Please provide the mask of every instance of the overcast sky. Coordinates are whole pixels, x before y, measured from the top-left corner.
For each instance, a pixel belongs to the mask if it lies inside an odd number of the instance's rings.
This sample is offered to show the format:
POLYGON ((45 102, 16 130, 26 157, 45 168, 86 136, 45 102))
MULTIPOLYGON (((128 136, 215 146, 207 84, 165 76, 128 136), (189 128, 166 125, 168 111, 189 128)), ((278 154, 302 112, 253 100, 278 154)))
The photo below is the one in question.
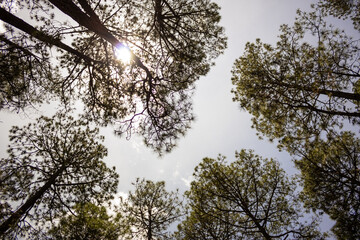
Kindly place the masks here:
MULTIPOLYGON (((120 176, 119 192, 126 192, 132 189, 131 184, 138 177, 156 181, 165 180, 169 191, 178 188, 181 192, 187 189, 195 166, 205 157, 216 158, 219 153, 228 157, 228 161, 233 161, 235 150, 246 149, 254 149, 256 153, 264 157, 276 158, 290 175, 295 173, 289 154, 278 152, 275 144, 270 143, 266 140, 258 140, 255 130, 251 129, 250 114, 240 110, 238 104, 232 102, 231 86, 231 70, 234 60, 242 55, 246 42, 253 42, 258 37, 264 42, 274 44, 277 40, 280 25, 284 23, 293 24, 297 8, 305 10, 310 8, 311 0, 216 0, 221 7, 221 25, 225 27, 228 38, 228 48, 223 55, 216 60, 216 64, 211 70, 207 76, 202 77, 197 84, 197 88, 193 100, 196 120, 184 138, 179 141, 177 147, 170 153, 160 158, 142 144, 142 138, 134 137, 128 141, 115 136, 111 127, 102 130, 101 133, 106 136, 105 144, 110 152, 105 162, 110 166, 116 166, 120 176)), ((0 148, 1 157, 5 157, 5 151, 8 140, 7 136, 10 126, 17 124, 21 125, 28 121, 27 117, 17 114, 9 114, 2 112, 0 116, 1 143, 0 148)), ((31 114, 29 119, 34 119, 39 115, 31 114)), ((52 107, 46 107, 45 114, 52 107)))

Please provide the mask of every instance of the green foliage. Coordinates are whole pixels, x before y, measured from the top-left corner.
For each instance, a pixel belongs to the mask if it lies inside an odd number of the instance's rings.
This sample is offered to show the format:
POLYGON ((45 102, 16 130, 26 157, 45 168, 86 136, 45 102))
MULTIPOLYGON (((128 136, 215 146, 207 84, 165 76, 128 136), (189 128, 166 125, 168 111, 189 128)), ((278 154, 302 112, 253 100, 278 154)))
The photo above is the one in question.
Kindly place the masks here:
POLYGON ((183 240, 195 240, 193 239, 202 240, 209 239, 226 240, 230 240, 241 239, 237 227, 231 224, 231 223, 235 221, 236 216, 230 212, 223 211, 215 209, 211 209, 211 216, 209 216, 209 213, 205 214, 200 210, 192 208, 191 211, 187 217, 182 223, 178 225, 178 230, 174 234, 174 239, 183 240), (215 217, 216 216, 221 216, 221 218, 215 217))
POLYGON ((126 226, 130 229, 130 233, 123 236, 126 239, 171 239, 167 230, 170 224, 174 223, 182 214, 182 204, 178 196, 178 192, 168 192, 165 188, 165 182, 162 181, 158 182, 154 182, 143 179, 136 179, 138 180, 134 183, 135 189, 134 193, 130 192, 128 198, 123 201, 121 205, 121 213, 124 217, 122 224, 126 226))
POLYGON ((360 4, 359 0, 349 0, 345 1, 329 0, 321 0, 317 5, 317 7, 323 8, 323 10, 332 15, 338 18, 345 19, 350 18, 353 22, 354 28, 360 31, 360 4))
POLYGON ((1 217, 1 234, 8 230, 7 220, 11 219, 10 224, 16 234, 21 224, 27 222, 41 224, 56 217, 63 211, 70 210, 78 202, 104 201, 111 198, 117 187, 118 181, 118 175, 114 169, 109 169, 101 159, 107 155, 107 149, 99 142, 103 141, 103 137, 98 135, 98 129, 90 129, 84 122, 68 117, 64 113, 59 113, 52 118, 42 117, 35 122, 23 127, 13 127, 10 131, 10 144, 8 148, 9 157, 1 160, 1 175, 0 188, 2 200, 12 205, 17 211, 1 217))
POLYGON ((109 216, 104 206, 98 206, 94 204, 90 203, 82 203, 75 205, 74 209, 76 215, 66 214, 62 217, 57 225, 52 227, 49 232, 50 236, 50 239, 57 240, 86 240, 90 239, 103 240, 117 240, 121 232, 121 227, 118 222, 120 216, 114 216, 116 217, 109 216))
POLYGON ((301 178, 303 185, 303 200, 307 207, 321 210, 328 214, 336 223, 332 230, 337 235, 338 239, 360 239, 360 174, 359 170, 360 162, 360 139, 355 137, 354 133, 346 132, 339 134, 330 132, 326 140, 317 139, 312 141, 307 141, 303 149, 298 150, 302 158, 295 161, 296 165, 301 171, 301 178))
POLYGON ((284 171, 279 167, 279 163, 272 159, 264 159, 250 151, 242 150, 236 153, 236 161, 229 164, 225 162, 225 157, 220 156, 216 159, 205 158, 195 169, 194 175, 195 179, 191 184, 191 188, 186 194, 189 201, 190 212, 185 221, 180 224, 178 234, 183 236, 183 239, 263 239, 280 238, 311 239, 320 237, 316 229, 317 225, 315 221, 310 224, 304 223, 300 204, 295 194, 296 183, 288 179, 284 171))
POLYGON ((232 73, 233 75, 232 82, 236 88, 232 91, 234 95, 234 101, 240 102, 240 106, 248 111, 253 115, 252 122, 257 131, 271 139, 280 139, 280 146, 288 146, 297 141, 318 134, 324 130, 329 128, 342 126, 343 120, 347 119, 355 125, 359 125, 359 104, 360 98, 356 85, 359 78, 359 42, 347 36, 344 32, 327 25, 324 19, 324 12, 304 13, 298 10, 298 16, 294 26, 282 25, 279 40, 275 46, 263 43, 259 39, 254 43, 247 43, 244 55, 236 60, 232 73))
MULTIPOLYGON (((11 41, 20 46, 11 54, 21 59, 33 57, 37 52, 33 50, 40 42, 45 43, 43 51, 59 57, 51 59, 61 70, 49 68, 54 76, 62 75, 53 79, 49 77, 45 82, 39 81, 39 75, 44 71, 39 71, 32 77, 30 70, 23 70, 21 74, 12 74, 20 79, 23 74, 28 80, 25 84, 39 87, 52 86, 52 91, 66 103, 81 99, 85 105, 84 116, 100 125, 117 124, 116 134, 126 133, 129 138, 134 132, 143 135, 147 145, 153 147, 157 152, 170 151, 175 145, 178 136, 185 134, 193 119, 191 98, 195 81, 207 73, 214 60, 226 48, 226 39, 223 28, 218 25, 220 18, 218 5, 208 0, 193 1, 183 0, 137 0, 133 1, 123 0, 95 1, 91 0, 72 1, 68 0, 62 1, 56 0, 42 1, 5 0, 0 16, 1 20, 8 23, 9 31, 4 34, 1 43, 6 54, 10 55, 11 41), (114 48, 126 45, 131 49, 132 60, 129 65, 115 59, 114 48), (37 24, 36 28, 14 16, 12 7, 16 4, 37 24), (59 17, 59 10, 67 15, 65 21, 59 17), (54 53, 50 50, 54 45, 59 52, 54 53), (68 41, 72 44, 66 45, 63 40, 68 41), (17 39, 27 39, 25 43, 17 39)), ((50 65, 50 58, 41 58, 46 63, 43 67, 50 65)), ((43 70, 38 64, 29 68, 43 70)), ((25 89, 26 94, 30 96, 32 93, 25 89)), ((17 62, 11 61, 11 66, 17 62)), ((34 59, 31 63, 38 63, 34 59)))

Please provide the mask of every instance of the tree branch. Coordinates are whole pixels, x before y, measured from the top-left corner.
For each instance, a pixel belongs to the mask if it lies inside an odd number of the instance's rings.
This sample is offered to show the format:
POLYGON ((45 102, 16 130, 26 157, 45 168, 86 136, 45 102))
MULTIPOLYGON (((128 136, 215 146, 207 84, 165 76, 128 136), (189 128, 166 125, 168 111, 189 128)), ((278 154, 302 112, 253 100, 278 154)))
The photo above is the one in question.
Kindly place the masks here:
POLYGON ((78 57, 89 63, 93 63, 98 62, 76 50, 60 41, 60 40, 53 37, 43 32, 38 30, 29 24, 4 9, 0 7, 0 19, 9 24, 28 34, 33 37, 41 41, 58 47, 68 52, 73 54, 78 57))

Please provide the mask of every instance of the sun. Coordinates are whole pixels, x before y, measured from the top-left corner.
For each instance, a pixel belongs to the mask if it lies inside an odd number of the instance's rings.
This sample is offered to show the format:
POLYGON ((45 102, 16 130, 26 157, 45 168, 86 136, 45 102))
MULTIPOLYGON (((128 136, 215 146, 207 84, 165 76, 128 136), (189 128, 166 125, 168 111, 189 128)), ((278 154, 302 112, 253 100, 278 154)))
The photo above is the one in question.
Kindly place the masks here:
POLYGON ((115 46, 114 50, 114 54, 116 58, 117 59, 121 61, 125 64, 129 64, 132 58, 132 54, 131 51, 128 46, 122 43, 121 43, 116 46, 115 46))

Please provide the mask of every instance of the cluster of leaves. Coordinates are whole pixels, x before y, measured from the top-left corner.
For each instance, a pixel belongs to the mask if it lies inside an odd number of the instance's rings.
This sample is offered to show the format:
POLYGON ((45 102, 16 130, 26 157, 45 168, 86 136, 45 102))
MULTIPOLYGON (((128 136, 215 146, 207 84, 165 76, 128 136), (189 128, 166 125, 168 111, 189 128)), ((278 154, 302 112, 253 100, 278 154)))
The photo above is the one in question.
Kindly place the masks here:
POLYGON ((118 213, 115 217, 109 216, 104 206, 98 206, 94 204, 90 203, 80 203, 74 206, 75 215, 71 214, 65 216, 60 219, 59 223, 51 228, 48 233, 50 237, 48 239, 57 240, 89 239, 106 240, 117 240, 121 232, 121 227, 119 224, 120 215, 118 213))
POLYGON ((360 31, 360 4, 359 0, 344 1, 328 0, 321 0, 318 4, 320 8, 324 9, 326 11, 333 16, 334 16, 341 19, 345 19, 350 18, 353 22, 354 28, 360 31))
POLYGON ((13 127, 10 134, 9 157, 1 160, 1 182, 0 189, 2 197, 1 205, 0 234, 4 239, 17 239, 21 237, 33 237, 41 239, 118 239, 121 235, 122 239, 161 239, 170 237, 168 227, 182 215, 182 204, 178 196, 178 191, 168 193, 165 189, 165 182, 154 182, 143 179, 134 182, 135 189, 134 193, 130 192, 128 198, 122 200, 119 208, 114 210, 115 215, 108 215, 104 203, 112 199, 117 187, 119 177, 115 170, 107 168, 101 160, 107 153, 106 148, 98 142, 104 139, 98 135, 98 129, 91 130, 83 121, 75 121, 64 114, 58 114, 53 119, 42 117, 38 119, 37 124, 30 124, 22 128, 13 127), (50 226, 49 232, 43 231, 50 226))

